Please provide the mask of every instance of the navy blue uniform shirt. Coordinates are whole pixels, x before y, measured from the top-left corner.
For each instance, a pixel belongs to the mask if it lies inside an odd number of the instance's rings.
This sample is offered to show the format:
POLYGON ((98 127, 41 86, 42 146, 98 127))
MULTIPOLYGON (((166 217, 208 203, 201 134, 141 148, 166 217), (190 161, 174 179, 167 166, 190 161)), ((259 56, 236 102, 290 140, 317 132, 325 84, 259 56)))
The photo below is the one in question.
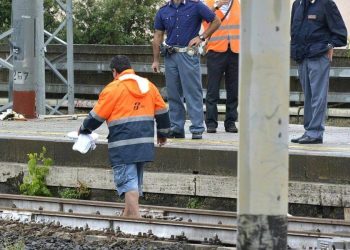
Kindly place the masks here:
POLYGON ((167 36, 166 43, 171 46, 186 47, 191 39, 197 36, 200 30, 202 21, 212 22, 215 18, 215 13, 210 10, 207 6, 198 0, 183 0, 178 7, 171 1, 159 9, 156 15, 155 20, 154 28, 157 30, 166 31, 167 36))
POLYGON ((346 46, 347 42, 347 30, 340 13, 335 3, 331 0, 316 0, 312 2, 309 0, 297 0, 293 3, 291 21, 291 56, 295 61, 300 62, 306 58, 309 58, 319 56, 325 53, 329 50, 329 46, 336 47, 346 46))

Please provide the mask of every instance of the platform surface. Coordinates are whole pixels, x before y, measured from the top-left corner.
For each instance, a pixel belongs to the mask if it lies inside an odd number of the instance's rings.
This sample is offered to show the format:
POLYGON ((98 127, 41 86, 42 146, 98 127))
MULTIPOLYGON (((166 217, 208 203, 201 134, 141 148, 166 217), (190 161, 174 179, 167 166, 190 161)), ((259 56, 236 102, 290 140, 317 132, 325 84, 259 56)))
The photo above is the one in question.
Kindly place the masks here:
MULTIPOLYGON (((83 118, 81 117, 76 120, 68 119, 42 119, 23 121, 0 121, 0 138, 36 139, 54 141, 71 141, 67 136, 67 132, 76 131, 82 123, 83 118)), ((300 136, 304 131, 302 125, 297 125, 289 124, 289 148, 290 154, 307 155, 313 155, 350 157, 350 128, 344 127, 326 127, 323 144, 305 145, 290 143, 290 139, 300 136)), ((167 144, 162 147, 173 147, 223 150, 238 151, 239 139, 238 134, 229 133, 225 132, 223 122, 219 122, 217 133, 211 134, 204 132, 202 140, 192 140, 189 130, 190 123, 186 121, 186 139, 169 139, 167 144)), ((103 124, 96 132, 100 135, 98 142, 103 144, 107 142, 106 138, 108 133, 107 125, 103 124)))
MULTIPOLYGON (((51 186, 75 186, 77 180, 81 180, 92 188, 99 189, 115 189, 110 171, 110 163, 108 159, 107 140, 108 129, 104 123, 97 131, 100 137, 96 149, 84 155, 72 150, 73 141, 68 138, 67 133, 78 130, 83 121, 83 117, 77 120, 63 119, 56 119, 21 121, 0 121, 0 181, 15 180, 26 166, 28 159, 27 153, 39 152, 43 146, 47 149, 48 154, 54 161, 54 168, 50 181, 51 186)), ((156 154, 155 161, 147 165, 147 191, 153 193, 160 193, 233 198, 237 197, 238 156, 239 134, 226 133, 222 122, 219 123, 218 133, 213 134, 203 133, 203 140, 192 140, 188 128, 190 124, 186 122, 186 139, 169 139, 165 146, 156 148, 156 154)), ((326 127, 323 144, 313 145, 303 145, 288 143, 289 153, 289 168, 290 202, 294 203, 343 207, 350 207, 350 128, 344 127, 326 127)), ((289 124, 288 139, 295 138, 303 134, 303 126, 289 124)))

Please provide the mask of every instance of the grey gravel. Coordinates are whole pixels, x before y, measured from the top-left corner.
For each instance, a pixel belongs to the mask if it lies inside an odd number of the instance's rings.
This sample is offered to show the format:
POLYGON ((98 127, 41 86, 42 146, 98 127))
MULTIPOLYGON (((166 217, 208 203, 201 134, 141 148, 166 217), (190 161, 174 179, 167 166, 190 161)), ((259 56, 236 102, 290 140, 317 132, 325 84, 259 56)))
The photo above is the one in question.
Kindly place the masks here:
POLYGON ((26 223, 26 224, 13 221, 5 221, 0 219, 0 250, 36 250, 40 249, 47 250, 100 250, 122 249, 129 250, 139 249, 140 250, 148 250, 152 249, 163 250, 180 250, 185 248, 183 242, 179 242, 168 244, 161 244, 154 242, 146 238, 133 238, 133 236, 124 235, 123 233, 105 232, 85 230, 65 228, 54 225, 46 225, 30 223, 26 223), (86 241, 86 238, 91 239, 86 241), (95 238, 97 240, 91 240, 95 238))

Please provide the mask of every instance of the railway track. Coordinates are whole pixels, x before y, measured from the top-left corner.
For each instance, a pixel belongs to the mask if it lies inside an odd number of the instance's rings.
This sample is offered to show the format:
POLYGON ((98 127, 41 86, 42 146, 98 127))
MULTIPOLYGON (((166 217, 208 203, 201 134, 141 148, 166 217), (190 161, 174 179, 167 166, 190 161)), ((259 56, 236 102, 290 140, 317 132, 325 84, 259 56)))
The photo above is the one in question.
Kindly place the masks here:
MULTIPOLYGON (((50 198, 0 194, 0 218, 16 220, 23 222, 54 223, 73 228, 88 228, 94 230, 110 230, 138 236, 142 236, 172 240, 186 240, 190 242, 217 245, 235 246, 237 230, 236 224, 237 214, 233 212, 215 211, 153 206, 140 206, 143 219, 129 219, 120 217, 124 205, 119 203, 50 198)), ((297 217, 288 217, 288 244, 291 248, 300 249, 315 249, 320 241, 326 242, 338 237, 350 238, 350 222, 339 220, 297 217)))

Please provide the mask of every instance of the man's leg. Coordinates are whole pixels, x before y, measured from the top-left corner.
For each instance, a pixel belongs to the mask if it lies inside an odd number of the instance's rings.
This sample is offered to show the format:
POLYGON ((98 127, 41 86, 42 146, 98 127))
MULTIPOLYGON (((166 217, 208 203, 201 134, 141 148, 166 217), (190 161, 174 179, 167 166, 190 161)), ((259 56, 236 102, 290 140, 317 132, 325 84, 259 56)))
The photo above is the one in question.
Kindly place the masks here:
POLYGON ((222 53, 210 51, 207 54, 207 72, 208 70, 207 79, 207 92, 205 101, 206 105, 206 119, 205 121, 207 128, 217 128, 218 124, 217 119, 218 121, 218 113, 217 104, 220 97, 219 93, 220 87, 220 83, 226 66, 225 53, 222 53))
POLYGON ((178 55, 174 54, 164 58, 165 62, 165 76, 167 91, 167 98, 169 105, 169 113, 171 125, 171 130, 179 134, 184 134, 184 126, 186 117, 186 113, 185 108, 183 102, 183 92, 182 87, 180 82, 179 71, 177 63, 175 57, 178 55))
POLYGON ((125 193, 125 208, 123 214, 124 217, 135 218, 141 218, 141 216, 139 210, 139 192, 137 191, 129 191, 125 193))
POLYGON ((139 210, 139 197, 144 195, 143 194, 143 179, 144 167, 145 163, 143 162, 138 162, 140 163, 136 163, 137 181, 138 187, 138 191, 130 191, 126 193, 125 198, 125 209, 123 215, 123 216, 128 217, 137 218, 141 218, 141 216, 139 210))
POLYGON ((238 87, 239 65, 239 55, 238 53, 234 53, 231 51, 228 52, 228 56, 229 54, 228 60, 226 64, 227 65, 225 73, 225 86, 227 95, 226 104, 226 108, 225 127, 226 129, 230 128, 230 126, 234 125, 237 120, 238 114, 237 110, 238 104, 238 87))
POLYGON ((312 94, 310 84, 309 76, 308 61, 309 59, 305 58, 302 63, 298 65, 298 71, 300 83, 302 87, 304 94, 304 127, 305 131, 307 131, 311 120, 312 118, 312 111, 311 100, 312 94))
POLYGON ((117 165, 112 167, 114 176, 114 183, 115 181, 117 191, 120 197, 125 197, 125 208, 123 214, 123 216, 136 218, 140 218, 139 207, 139 201, 138 203, 139 195, 139 187, 138 182, 139 184, 138 175, 137 164, 123 164, 117 165))

